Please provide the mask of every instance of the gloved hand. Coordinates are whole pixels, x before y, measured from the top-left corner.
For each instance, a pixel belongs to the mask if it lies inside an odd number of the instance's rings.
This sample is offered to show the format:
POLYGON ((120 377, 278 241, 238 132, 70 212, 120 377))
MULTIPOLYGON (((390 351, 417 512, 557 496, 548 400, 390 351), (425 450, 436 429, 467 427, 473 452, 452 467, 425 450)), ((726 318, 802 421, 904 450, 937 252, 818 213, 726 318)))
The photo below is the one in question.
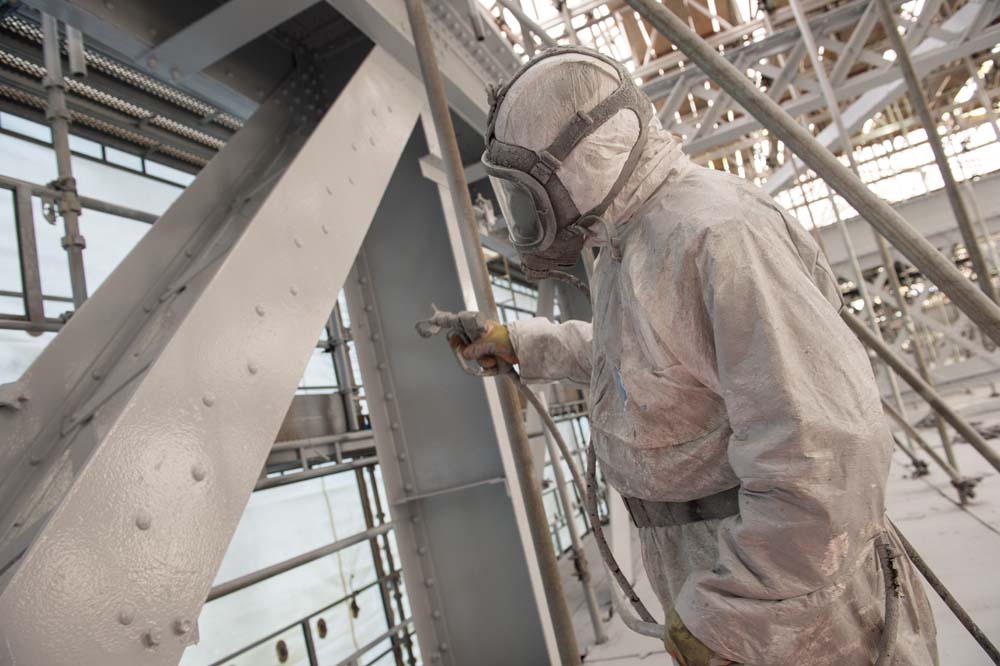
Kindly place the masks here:
POLYGON ((482 336, 468 345, 464 344, 458 336, 452 336, 449 340, 449 344, 460 352, 465 359, 477 361, 485 369, 491 369, 497 366, 497 359, 500 359, 512 365, 518 363, 511 341, 507 327, 495 321, 487 320, 484 325, 485 331, 482 336))
POLYGON ((718 664, 728 664, 732 662, 714 657, 710 649, 689 631, 676 611, 672 607, 667 618, 667 632, 664 640, 667 651, 680 666, 714 666, 718 664))

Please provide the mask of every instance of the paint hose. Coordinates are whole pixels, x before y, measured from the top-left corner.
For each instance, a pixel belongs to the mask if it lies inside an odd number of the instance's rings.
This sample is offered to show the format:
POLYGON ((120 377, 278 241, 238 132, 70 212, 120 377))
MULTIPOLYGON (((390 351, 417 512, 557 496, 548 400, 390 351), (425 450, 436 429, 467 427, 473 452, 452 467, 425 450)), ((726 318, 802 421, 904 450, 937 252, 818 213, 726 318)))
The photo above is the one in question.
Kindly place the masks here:
MULTIPOLYGON (((566 462, 578 494, 585 499, 586 509, 597 546, 605 566, 617 583, 620 590, 639 617, 633 616, 629 608, 619 601, 616 590, 612 589, 611 594, 614 607, 628 628, 637 633, 662 640, 666 634, 666 625, 657 623, 622 571, 606 539, 598 511, 596 473, 596 454, 592 439, 587 448, 586 486, 581 478, 574 462, 569 448, 546 407, 529 387, 524 384, 516 370, 510 369, 510 373, 520 393, 536 410, 566 462)), ((900 608, 900 594, 899 573, 893 561, 899 556, 884 531, 875 540, 876 552, 883 575, 885 591, 885 617, 875 666, 890 666, 893 661, 897 639, 900 608)), ((900 539, 911 558, 912 546, 899 534, 900 539)))

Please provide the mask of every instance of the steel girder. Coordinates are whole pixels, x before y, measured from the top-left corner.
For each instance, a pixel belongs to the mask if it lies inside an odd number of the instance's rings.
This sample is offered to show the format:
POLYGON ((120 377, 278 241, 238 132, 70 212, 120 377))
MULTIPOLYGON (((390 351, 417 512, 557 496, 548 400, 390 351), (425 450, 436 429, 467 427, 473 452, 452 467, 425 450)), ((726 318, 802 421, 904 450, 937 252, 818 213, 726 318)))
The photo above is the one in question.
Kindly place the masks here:
POLYGON ((174 664, 197 635, 196 618, 306 364, 418 116, 423 101, 418 83, 381 48, 371 52, 326 113, 293 102, 296 90, 313 85, 322 73, 306 68, 287 81, 252 117, 76 314, 17 383, 3 388, 0 506, 4 508, 0 546, 0 662, 42 664, 174 664), (356 154, 355 160, 330 160, 330 155, 356 154))
POLYGON ((544 664, 558 661, 530 539, 494 385, 461 373, 445 341, 420 339, 414 332, 413 323, 428 316, 432 304, 454 311, 475 308, 457 233, 457 222, 435 186, 421 175, 419 160, 429 149, 423 138, 434 132, 417 133, 411 140, 344 289, 378 452, 418 638, 426 664, 544 664))
MULTIPOLYGON (((484 20, 486 39, 479 43, 473 34, 468 13, 468 3, 463 0, 428 0, 427 5, 427 16, 434 39, 440 67, 445 79, 445 91, 452 109, 469 124, 481 132, 485 130, 488 107, 485 90, 487 85, 507 77, 521 64, 510 44, 491 20, 484 20)), ((404 4, 391 0, 327 0, 336 9, 377 44, 389 51, 415 75, 419 77, 419 70, 404 4)))

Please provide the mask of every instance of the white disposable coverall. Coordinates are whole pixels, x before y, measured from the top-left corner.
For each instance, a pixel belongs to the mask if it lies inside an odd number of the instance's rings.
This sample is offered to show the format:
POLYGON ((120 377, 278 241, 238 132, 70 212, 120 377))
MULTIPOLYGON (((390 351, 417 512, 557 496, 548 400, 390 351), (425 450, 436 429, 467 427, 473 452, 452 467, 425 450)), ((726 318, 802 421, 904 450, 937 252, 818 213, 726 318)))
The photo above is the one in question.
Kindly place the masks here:
MULTIPOLYGON (((559 325, 538 317, 508 326, 525 381, 571 380, 589 385, 594 443, 607 481, 625 496, 681 503, 739 486, 740 515, 679 526, 639 530, 645 569, 665 610, 674 605, 687 627, 725 663, 759 666, 861 666, 875 663, 884 613, 884 588, 873 540, 884 529, 884 492, 892 449, 868 356, 838 315, 842 300, 830 268, 802 226, 750 182, 692 164, 654 117, 642 159, 607 214, 607 230, 596 229, 603 245, 592 280, 593 324, 571 321, 559 325)), ((512 87, 498 114, 498 138, 536 149, 544 147, 577 110, 590 108, 617 85, 605 69, 571 58, 554 57, 536 66, 529 85, 512 87), (569 63, 572 76, 558 70, 569 63), (580 91, 567 96, 567 85, 580 91)), ((610 188, 635 137, 635 117, 613 119, 560 175, 573 196, 596 201, 610 188)), ((934 622, 924 592, 906 556, 899 558, 902 603, 895 665, 937 665, 934 622)))

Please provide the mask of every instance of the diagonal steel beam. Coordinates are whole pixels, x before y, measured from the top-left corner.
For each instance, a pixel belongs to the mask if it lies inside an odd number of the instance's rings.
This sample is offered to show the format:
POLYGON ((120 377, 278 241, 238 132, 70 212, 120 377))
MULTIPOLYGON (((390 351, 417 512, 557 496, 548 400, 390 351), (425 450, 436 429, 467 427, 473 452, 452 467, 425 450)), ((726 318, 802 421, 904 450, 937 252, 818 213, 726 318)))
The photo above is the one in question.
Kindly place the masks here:
POLYGON ((229 0, 220 6, 157 45, 141 57, 152 70, 165 74, 175 81, 183 80, 222 59, 320 0, 283 0, 279 2, 260 2, 256 0, 229 0))
POLYGON ((18 383, 27 400, 21 410, 0 412, 0 469, 8 472, 2 488, 4 576, 0 581, 0 662, 65 666, 81 664, 173 666, 196 636, 193 626, 322 328, 369 226, 423 104, 415 79, 381 48, 371 51, 322 118, 290 102, 289 87, 318 83, 307 68, 272 96, 211 162, 41 354, 18 383), (9 549, 25 530, 40 529, 23 555, 9 549), (354 154, 358 159, 330 161, 330 154, 354 154), (53 628, 60 627, 60 640, 50 640, 53 628))

